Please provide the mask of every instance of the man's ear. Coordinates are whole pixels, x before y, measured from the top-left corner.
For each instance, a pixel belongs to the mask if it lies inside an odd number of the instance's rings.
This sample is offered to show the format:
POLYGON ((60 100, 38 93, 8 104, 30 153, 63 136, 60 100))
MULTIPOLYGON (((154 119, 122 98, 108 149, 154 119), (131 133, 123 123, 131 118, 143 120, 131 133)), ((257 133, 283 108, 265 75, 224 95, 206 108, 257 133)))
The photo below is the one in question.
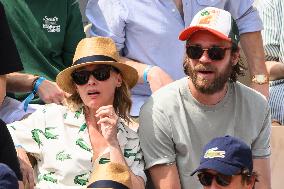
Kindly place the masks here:
POLYGON ((240 58, 240 49, 238 46, 238 49, 234 52, 232 53, 231 57, 233 65, 234 66, 237 64, 240 58))
POLYGON ((245 184, 248 189, 252 189, 254 186, 256 181, 256 177, 254 176, 247 176, 245 180, 245 184))

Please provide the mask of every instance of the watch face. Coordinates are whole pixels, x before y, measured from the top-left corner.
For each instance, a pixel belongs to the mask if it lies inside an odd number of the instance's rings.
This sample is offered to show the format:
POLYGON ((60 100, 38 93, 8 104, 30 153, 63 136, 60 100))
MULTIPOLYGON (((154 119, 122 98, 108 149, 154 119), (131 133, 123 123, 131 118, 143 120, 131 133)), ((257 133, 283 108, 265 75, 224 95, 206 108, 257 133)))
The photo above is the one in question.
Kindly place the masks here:
POLYGON ((257 75, 253 76, 252 82, 259 84, 264 84, 268 82, 268 77, 265 75, 257 75))
POLYGON ((260 82, 265 82, 266 81, 266 77, 263 75, 258 75, 258 77, 256 77, 257 81, 260 82))

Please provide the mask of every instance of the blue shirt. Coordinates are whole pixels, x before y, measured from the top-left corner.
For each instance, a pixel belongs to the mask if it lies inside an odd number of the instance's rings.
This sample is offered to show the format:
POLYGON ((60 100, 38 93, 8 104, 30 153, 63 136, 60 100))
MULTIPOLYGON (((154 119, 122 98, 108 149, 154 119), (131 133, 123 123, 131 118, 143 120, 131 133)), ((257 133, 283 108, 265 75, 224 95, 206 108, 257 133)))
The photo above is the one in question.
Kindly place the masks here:
MULTIPOLYGON (((184 19, 180 14, 173 0, 89 0, 86 10, 86 15, 92 24, 91 35, 96 36, 104 36, 111 37, 116 43, 121 55, 145 64, 159 66, 164 70, 175 80, 179 79, 185 76, 183 70, 183 60, 185 47, 185 43, 178 40, 179 33, 187 26, 190 25, 191 20, 198 11, 208 6, 212 6, 222 8, 229 11, 237 21, 239 27, 240 33, 259 31, 263 28, 257 12, 252 6, 254 0, 183 0, 183 5, 184 19)), ((133 88, 132 93, 133 107, 131 111, 131 115, 135 116, 139 115, 140 108, 151 94, 151 91, 148 84, 138 84, 133 88)))

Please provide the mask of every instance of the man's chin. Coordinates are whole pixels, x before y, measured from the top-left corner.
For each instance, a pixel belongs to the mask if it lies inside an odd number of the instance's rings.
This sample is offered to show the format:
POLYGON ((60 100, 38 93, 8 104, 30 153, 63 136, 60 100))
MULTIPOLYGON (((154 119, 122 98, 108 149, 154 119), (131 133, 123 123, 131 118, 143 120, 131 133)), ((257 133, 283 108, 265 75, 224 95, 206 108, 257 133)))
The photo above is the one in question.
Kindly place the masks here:
POLYGON ((221 86, 217 86, 211 83, 210 84, 206 83, 207 84, 196 84, 195 86, 198 91, 203 94, 211 95, 220 91, 224 88, 225 85, 224 84, 221 88, 221 86))

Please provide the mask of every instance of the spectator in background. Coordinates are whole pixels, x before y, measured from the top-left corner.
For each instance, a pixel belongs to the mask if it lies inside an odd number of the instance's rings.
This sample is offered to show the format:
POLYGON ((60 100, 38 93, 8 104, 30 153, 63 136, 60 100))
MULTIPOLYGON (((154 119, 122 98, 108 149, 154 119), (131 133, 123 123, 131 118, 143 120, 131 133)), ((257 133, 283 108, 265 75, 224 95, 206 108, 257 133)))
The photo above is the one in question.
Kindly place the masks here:
POLYGON ((194 15, 200 10, 208 6, 217 7, 229 11, 236 20, 241 34, 241 44, 247 58, 250 72, 254 78, 252 87, 267 96, 268 92, 268 80, 260 80, 260 78, 268 78, 264 62, 264 55, 260 31, 262 27, 261 21, 256 10, 252 6, 253 1, 249 0, 186 0, 154 1, 113 0, 112 0, 89 0, 86 10, 86 14, 89 20, 92 24, 91 35, 111 37, 115 42, 121 54, 124 58, 125 63, 132 66, 138 71, 139 79, 137 86, 132 91, 133 107, 131 111, 131 116, 138 116, 140 108, 151 94, 163 86, 185 76, 183 72, 182 66, 184 55, 185 43, 178 40, 179 32, 189 25, 194 15))
POLYGON ((198 160, 201 154, 203 146, 211 139, 219 136, 230 135, 238 137, 245 141, 251 148, 253 153, 253 162, 255 170, 260 174, 260 183, 256 185, 257 189, 270 189, 270 139, 271 127, 269 107, 264 96, 236 81, 238 76, 241 72, 241 66, 239 60, 239 50, 238 46, 239 38, 238 28, 230 13, 221 9, 209 7, 197 13, 189 27, 182 31, 179 38, 186 41, 186 54, 184 62, 184 70, 187 76, 164 87, 153 95, 141 109, 140 118, 139 134, 147 170, 148 168, 156 188, 167 188, 184 189, 189 188, 200 189, 201 187, 197 181, 190 177, 190 173, 199 165, 198 160))
POLYGON ((251 150, 249 146, 245 143, 239 139, 231 136, 226 136, 224 137, 219 137, 212 139, 209 143, 204 146, 203 151, 200 157, 200 166, 190 175, 192 176, 196 173, 198 173, 199 182, 203 185, 204 189, 219 188, 234 189, 232 188, 245 189, 253 189, 258 176, 256 172, 253 171, 253 159, 251 150))
MULTIPOLYGON (((72 64, 72 60, 77 43, 84 37, 83 25, 77 0, 49 0, 45 1, 29 0, 24 1, 12 0, 1 0, 4 6, 9 24, 25 70, 21 73, 14 73, 7 76, 7 90, 13 92, 18 92, 20 91, 29 93, 34 90, 38 97, 31 102, 34 103, 55 103, 60 104, 67 94, 58 87, 54 81, 56 76, 59 72, 72 64), (34 85, 41 75, 39 87, 36 91, 34 85)), ((27 96, 27 94, 17 93, 14 97, 22 102, 27 96)), ((13 106, 10 111, 13 111, 13 106)))
POLYGON ((284 2, 281 0, 259 0, 256 4, 263 22, 264 28, 262 32, 264 46, 266 58, 266 66, 268 71, 270 75, 269 103, 271 110, 272 120, 284 125, 284 71, 284 26, 283 22, 284 12, 284 2))

